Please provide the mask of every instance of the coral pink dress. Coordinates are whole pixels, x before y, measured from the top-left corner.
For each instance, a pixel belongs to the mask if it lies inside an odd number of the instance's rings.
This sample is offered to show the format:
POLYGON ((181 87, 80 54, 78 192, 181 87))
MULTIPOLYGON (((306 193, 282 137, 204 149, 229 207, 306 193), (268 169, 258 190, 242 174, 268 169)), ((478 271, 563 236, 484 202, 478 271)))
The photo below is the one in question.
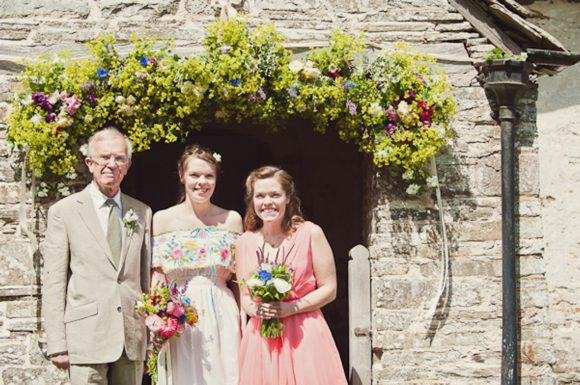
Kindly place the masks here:
MULTIPOLYGON (((279 320, 286 326, 283 337, 270 339, 260 336, 261 319, 252 317, 244 330, 240 350, 239 361, 240 385, 346 385, 347 383, 340 357, 331 333, 320 309, 314 311, 292 315, 279 320)), ((297 230, 284 247, 286 253, 290 249, 286 263, 295 269, 293 289, 289 300, 300 299, 317 288, 316 279, 313 271, 311 245, 311 231, 313 223, 305 222, 297 230)), ((258 269, 256 252, 260 246, 252 233, 246 232, 238 240, 236 246, 238 280, 249 279, 250 272, 258 269)))

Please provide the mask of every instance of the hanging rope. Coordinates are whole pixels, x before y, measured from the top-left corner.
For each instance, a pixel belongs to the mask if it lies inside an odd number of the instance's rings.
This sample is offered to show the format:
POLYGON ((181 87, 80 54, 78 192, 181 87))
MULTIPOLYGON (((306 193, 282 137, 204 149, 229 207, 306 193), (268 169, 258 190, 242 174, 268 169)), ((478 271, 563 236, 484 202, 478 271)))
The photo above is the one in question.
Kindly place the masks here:
POLYGON ((237 17, 237 13, 236 9, 232 6, 232 1, 230 0, 221 0, 220 3, 221 9, 220 13, 220 17, 221 21, 226 22, 231 19, 235 19, 237 17))
MULTIPOLYGON (((38 241, 33 231, 29 230, 27 225, 26 204, 26 187, 27 153, 22 164, 20 191, 19 219, 20 229, 30 240, 30 244, 28 249, 31 260, 33 260, 35 254, 38 248, 38 241)), ((32 212, 34 212, 35 202, 34 198, 35 180, 35 175, 34 170, 32 170, 31 187, 31 202, 32 212)))
POLYGON ((430 160, 431 175, 437 178, 436 196, 442 230, 443 249, 441 255, 441 278, 439 288, 431 306, 428 311, 424 316, 425 319, 432 318, 437 310, 437 306, 448 286, 449 280, 449 248, 444 217, 444 211, 442 203, 441 192, 439 185, 439 180, 437 175, 437 171, 435 157, 431 157, 430 160))

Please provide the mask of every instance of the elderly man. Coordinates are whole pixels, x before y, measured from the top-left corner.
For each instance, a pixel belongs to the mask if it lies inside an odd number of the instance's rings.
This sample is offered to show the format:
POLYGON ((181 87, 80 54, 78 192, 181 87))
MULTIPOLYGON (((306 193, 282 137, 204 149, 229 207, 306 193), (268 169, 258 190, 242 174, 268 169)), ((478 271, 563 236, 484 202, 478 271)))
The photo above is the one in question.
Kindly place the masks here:
POLYGON ((45 240, 43 290, 43 307, 49 354, 53 363, 61 369, 69 369, 71 384, 141 385, 144 359, 146 355, 147 335, 143 320, 134 310, 137 298, 149 289, 150 265, 150 230, 151 208, 120 192, 120 185, 131 164, 131 144, 113 127, 97 131, 89 140, 86 163, 93 176, 92 183, 83 190, 54 204, 48 212, 48 226, 45 240))

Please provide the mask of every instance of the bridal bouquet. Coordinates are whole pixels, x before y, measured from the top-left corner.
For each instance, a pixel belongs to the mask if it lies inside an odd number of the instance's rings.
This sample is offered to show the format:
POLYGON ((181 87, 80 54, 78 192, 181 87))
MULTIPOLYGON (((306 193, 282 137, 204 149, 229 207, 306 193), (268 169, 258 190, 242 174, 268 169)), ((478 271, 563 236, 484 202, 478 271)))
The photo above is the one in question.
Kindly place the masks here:
POLYGON ((193 328, 197 323, 199 318, 197 310, 193 305, 190 298, 185 295, 187 288, 187 282, 182 290, 178 290, 174 280, 169 286, 164 283, 152 286, 149 294, 142 294, 136 306, 136 311, 145 317, 145 323, 151 332, 151 336, 153 347, 153 353, 148 358, 147 363, 148 371, 152 379, 153 384, 157 382, 159 353, 164 343, 172 338, 177 338, 186 330, 186 324, 193 328))
MULTIPOLYGON (((266 303, 270 302, 281 301, 288 297, 292 288, 294 269, 286 265, 286 260, 290 250, 281 263, 278 263, 278 259, 279 249, 273 264, 268 263, 264 256, 263 247, 257 251, 258 265, 258 270, 250 272, 250 279, 244 281, 250 290, 251 299, 257 302, 261 302, 266 303)), ((284 332, 284 326, 277 318, 271 319, 262 319, 260 333, 261 337, 274 338, 282 336, 284 332)), ((282 254, 284 255, 283 249, 282 254)))

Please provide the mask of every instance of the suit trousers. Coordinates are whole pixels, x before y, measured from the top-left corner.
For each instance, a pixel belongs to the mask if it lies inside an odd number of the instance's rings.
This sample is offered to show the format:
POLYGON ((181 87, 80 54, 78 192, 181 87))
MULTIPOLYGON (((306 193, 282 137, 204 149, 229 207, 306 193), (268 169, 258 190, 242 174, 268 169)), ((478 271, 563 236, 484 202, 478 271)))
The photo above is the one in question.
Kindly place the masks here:
POLYGON ((76 364, 72 364, 69 369, 69 374, 71 385, 141 385, 142 381, 144 365, 144 361, 133 361, 129 360, 124 351, 118 361, 112 363, 98 364, 88 364, 84 365, 76 364))

